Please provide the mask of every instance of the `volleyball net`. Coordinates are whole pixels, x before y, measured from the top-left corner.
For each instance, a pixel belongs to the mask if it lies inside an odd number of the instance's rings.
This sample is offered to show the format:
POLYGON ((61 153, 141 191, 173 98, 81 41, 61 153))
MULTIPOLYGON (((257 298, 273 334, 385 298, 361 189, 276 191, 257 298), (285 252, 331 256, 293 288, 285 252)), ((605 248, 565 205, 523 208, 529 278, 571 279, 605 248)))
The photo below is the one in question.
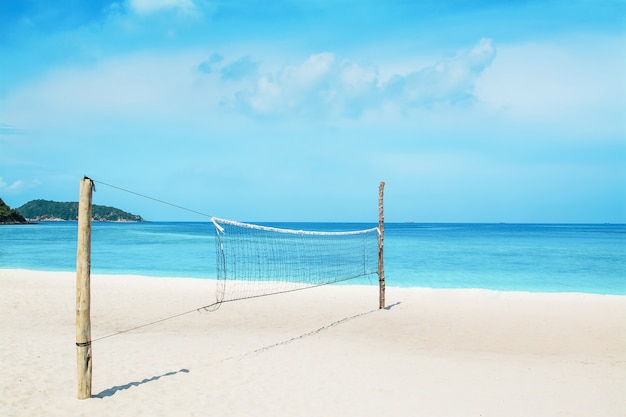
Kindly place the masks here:
POLYGON ((95 189, 95 182, 204 216, 208 215, 113 185, 93 180, 85 176, 80 183, 80 194, 78 208, 78 233, 76 263, 76 339, 78 399, 92 398, 92 346, 93 342, 182 316, 203 309, 217 308, 222 302, 239 300, 299 290, 378 274, 380 291, 379 308, 384 308, 384 281, 383 254, 384 232, 383 199, 384 181, 379 185, 379 227, 349 231, 309 231, 278 228, 239 222, 211 217, 215 230, 217 281, 216 302, 203 307, 173 315, 97 338, 91 339, 90 293, 92 193, 95 189))
POLYGON ((218 284, 216 298, 217 303, 257 297, 299 290, 378 274, 379 229, 375 227, 363 230, 341 231, 311 231, 287 229, 240 222, 212 217, 215 228, 216 260, 218 284))

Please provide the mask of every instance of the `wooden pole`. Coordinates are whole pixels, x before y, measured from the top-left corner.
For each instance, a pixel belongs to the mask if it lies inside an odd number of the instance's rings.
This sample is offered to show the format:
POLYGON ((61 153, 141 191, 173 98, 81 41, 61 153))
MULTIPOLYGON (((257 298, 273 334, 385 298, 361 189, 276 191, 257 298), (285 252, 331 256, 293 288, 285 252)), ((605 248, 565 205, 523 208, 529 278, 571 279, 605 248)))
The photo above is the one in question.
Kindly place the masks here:
POLYGON ((80 182, 80 196, 78 210, 78 239, 77 243, 76 280, 76 341, 78 388, 78 399, 86 399, 91 397, 92 371, 91 329, 90 316, 90 275, 91 253, 91 229, 93 181, 86 177, 80 182))
POLYGON ((379 225, 378 248, 378 266, 379 288, 379 309, 385 309, 385 286, 384 263, 384 210, 383 205, 384 189, 385 183, 381 182, 379 186, 379 198, 378 202, 379 216, 379 225))

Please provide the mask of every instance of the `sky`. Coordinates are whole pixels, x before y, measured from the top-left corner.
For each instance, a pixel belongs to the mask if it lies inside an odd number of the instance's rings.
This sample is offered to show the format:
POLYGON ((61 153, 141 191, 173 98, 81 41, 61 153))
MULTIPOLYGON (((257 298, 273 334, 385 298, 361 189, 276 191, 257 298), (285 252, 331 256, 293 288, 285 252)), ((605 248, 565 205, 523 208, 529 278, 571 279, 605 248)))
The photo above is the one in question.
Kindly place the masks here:
POLYGON ((385 181, 385 221, 395 222, 626 223, 626 2, 619 0, 391 0, 379 1, 357 0, 117 0, 0 0, 0 197, 14 209, 33 199, 78 201, 80 181, 85 175, 97 181, 92 203, 117 207, 153 221, 208 221, 207 215, 242 221, 293 221, 378 222, 378 183, 385 181))

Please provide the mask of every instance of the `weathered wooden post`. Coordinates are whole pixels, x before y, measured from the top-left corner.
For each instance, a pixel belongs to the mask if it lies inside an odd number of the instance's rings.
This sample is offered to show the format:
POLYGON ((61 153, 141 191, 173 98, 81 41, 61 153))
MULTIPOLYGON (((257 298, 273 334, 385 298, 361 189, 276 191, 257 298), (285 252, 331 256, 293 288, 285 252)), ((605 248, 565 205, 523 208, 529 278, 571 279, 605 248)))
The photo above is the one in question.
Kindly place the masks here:
POLYGON ((90 315, 90 277, 91 255, 91 229, 93 181, 86 177, 80 183, 80 194, 78 210, 78 231, 76 273, 76 341, 78 388, 78 399, 86 399, 91 397, 92 369, 91 330, 90 315))
POLYGON ((384 189, 385 183, 381 182, 379 186, 379 198, 378 202, 379 216, 379 224, 378 247, 378 266, 379 288, 379 309, 385 309, 385 286, 384 263, 384 210, 383 205, 384 189))

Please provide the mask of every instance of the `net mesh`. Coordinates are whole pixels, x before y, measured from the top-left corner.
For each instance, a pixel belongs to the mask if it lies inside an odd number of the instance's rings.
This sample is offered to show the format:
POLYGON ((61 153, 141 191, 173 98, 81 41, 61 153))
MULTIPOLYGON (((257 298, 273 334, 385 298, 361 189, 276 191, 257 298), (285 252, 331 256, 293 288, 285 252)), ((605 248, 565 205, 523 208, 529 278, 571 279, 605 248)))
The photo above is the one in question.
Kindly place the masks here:
POLYGON ((269 227, 216 218, 212 218, 216 234, 217 274, 218 280, 217 303, 280 293, 329 284, 378 273, 378 228, 361 230, 337 232, 307 231, 269 227))

